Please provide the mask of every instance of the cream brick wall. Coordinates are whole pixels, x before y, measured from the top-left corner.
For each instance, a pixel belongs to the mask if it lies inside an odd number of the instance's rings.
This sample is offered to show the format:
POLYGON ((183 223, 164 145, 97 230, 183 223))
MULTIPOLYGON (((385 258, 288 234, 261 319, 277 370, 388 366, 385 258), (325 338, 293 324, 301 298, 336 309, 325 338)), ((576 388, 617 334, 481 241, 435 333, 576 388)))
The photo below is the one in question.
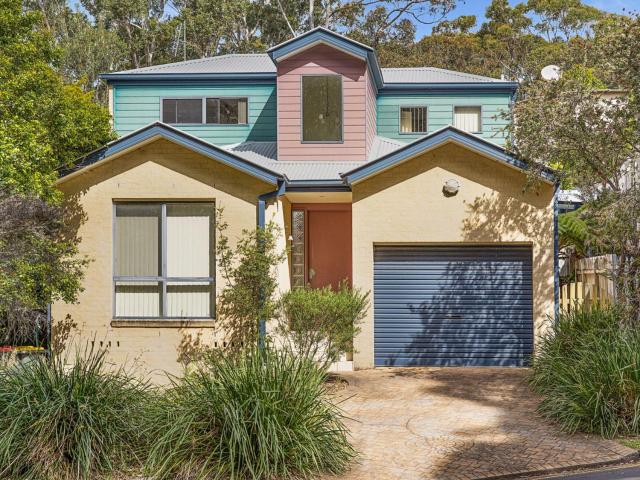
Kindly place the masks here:
MULTIPOLYGON (((88 256, 92 261, 87 269, 78 303, 71 305, 56 303, 52 309, 54 324, 58 329, 69 322, 65 321, 68 316, 76 326, 67 342, 69 351, 91 341, 108 348, 110 360, 116 363, 135 363, 142 372, 154 371, 157 382, 164 379, 164 370, 177 375, 182 369, 177 357, 189 345, 200 342, 211 343, 218 332, 213 328, 150 328, 112 327, 112 265, 113 251, 112 238, 113 202, 117 200, 215 200, 216 205, 224 208, 224 217, 229 225, 227 233, 232 242, 240 235, 242 230, 255 228, 257 196, 273 190, 274 186, 164 140, 158 140, 61 183, 60 188, 74 204, 82 210, 85 218, 81 224, 76 223, 81 241, 79 247, 81 254, 88 256)), ((267 216, 282 224, 284 220, 282 202, 269 204, 267 216)), ((219 272, 216 276, 216 287, 218 291, 224 286, 219 272)), ((288 281, 285 267, 279 271, 284 285, 288 281)))
MULTIPOLYGON (((480 244, 513 243, 532 245, 533 260, 534 336, 538 339, 554 306, 554 284, 553 261, 554 252, 553 211, 553 185, 540 184, 538 191, 524 190, 526 178, 523 173, 453 144, 448 144, 353 186, 353 275, 354 285, 373 293, 373 260, 374 244, 406 243, 413 244, 471 243, 480 244), (450 178, 457 179, 461 185, 458 195, 446 198, 442 191, 443 183, 450 178)), ((374 361, 373 312, 371 308, 354 343, 355 348, 354 363, 355 368, 371 368, 374 361)))
MULTIPOLYGON (((211 327, 112 327, 112 205, 115 200, 214 200, 226 210, 224 216, 229 225, 228 235, 233 242, 244 229, 255 229, 257 196, 273 190, 273 186, 164 140, 158 140, 62 183, 60 188, 79 209, 74 217, 80 239, 80 252, 92 260, 86 272, 84 288, 76 305, 54 304, 52 313, 57 330, 71 322, 76 325, 66 342, 69 350, 93 341, 109 350, 109 359, 115 363, 135 364, 141 372, 154 372, 154 380, 161 382, 166 378, 164 372, 179 374, 183 370, 178 358, 190 345, 218 341, 222 333, 211 327)), ((522 173, 454 145, 447 145, 353 186, 353 284, 373 292, 373 246, 379 243, 525 243, 533 246, 534 315, 536 338, 544 327, 545 320, 553 311, 553 187, 542 183, 538 192, 523 190, 526 178, 522 173), (442 185, 448 178, 456 178, 462 184, 457 196, 447 198, 442 193, 442 185)), ((371 309, 356 340, 355 368, 373 367, 373 313, 371 309)), ((284 197, 267 204, 266 219, 275 221, 281 229, 280 248, 288 248, 291 202, 284 197)), ((290 287, 289 265, 286 261, 277 271, 281 293, 290 287)), ((217 291, 224 286, 219 273, 215 276, 217 291)))

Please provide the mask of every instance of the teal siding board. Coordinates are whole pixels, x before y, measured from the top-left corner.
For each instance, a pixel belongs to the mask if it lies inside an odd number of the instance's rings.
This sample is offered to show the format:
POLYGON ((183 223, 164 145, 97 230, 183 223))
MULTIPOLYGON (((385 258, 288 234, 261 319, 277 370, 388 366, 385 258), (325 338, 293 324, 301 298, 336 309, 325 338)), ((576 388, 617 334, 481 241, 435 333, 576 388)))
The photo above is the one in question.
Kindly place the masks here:
POLYGON ((402 141, 411 142, 423 136, 419 134, 401 134, 399 126, 399 112, 400 106, 427 106, 428 134, 453 123, 453 114, 454 106, 482 106, 482 132, 479 136, 484 139, 500 145, 505 143, 505 134, 504 129, 508 122, 507 118, 502 118, 502 114, 509 111, 511 97, 509 93, 463 94, 394 94, 380 94, 377 99, 377 131, 378 135, 402 141))
POLYGON ((248 97, 248 125, 176 125, 175 127, 216 145, 232 144, 247 141, 276 141, 276 98, 275 85, 263 84, 245 84, 214 86, 200 84, 158 85, 142 84, 140 85, 114 85, 114 127, 119 135, 124 135, 152 123, 160 120, 160 99, 168 97, 196 97, 201 96, 248 97))

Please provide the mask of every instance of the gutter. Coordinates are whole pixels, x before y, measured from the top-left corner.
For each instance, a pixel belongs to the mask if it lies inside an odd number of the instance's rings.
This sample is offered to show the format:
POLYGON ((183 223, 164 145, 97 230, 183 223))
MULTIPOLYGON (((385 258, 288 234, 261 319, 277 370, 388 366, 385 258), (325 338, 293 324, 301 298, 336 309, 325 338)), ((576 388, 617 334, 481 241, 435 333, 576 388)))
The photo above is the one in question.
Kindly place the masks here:
POLYGON ((515 92, 518 87, 518 83, 514 82, 462 82, 458 83, 446 82, 434 83, 385 83, 379 91, 381 95, 392 93, 422 93, 426 92, 433 93, 445 93, 455 91, 463 91, 467 93, 492 91, 497 92, 515 92))
POLYGON ((126 81, 132 82, 143 81, 207 80, 223 80, 235 82, 246 80, 268 80, 275 81, 278 75, 274 72, 254 73, 245 73, 134 73, 110 73, 100 74, 97 78, 111 82, 126 81))
MULTIPOLYGON (((275 190, 258 196, 257 225, 259 229, 264 229, 266 225, 266 202, 271 199, 281 196, 285 193, 286 187, 285 182, 278 180, 278 188, 275 190)), ((258 341, 260 350, 264 348, 266 336, 266 322, 264 318, 259 319, 258 341)))

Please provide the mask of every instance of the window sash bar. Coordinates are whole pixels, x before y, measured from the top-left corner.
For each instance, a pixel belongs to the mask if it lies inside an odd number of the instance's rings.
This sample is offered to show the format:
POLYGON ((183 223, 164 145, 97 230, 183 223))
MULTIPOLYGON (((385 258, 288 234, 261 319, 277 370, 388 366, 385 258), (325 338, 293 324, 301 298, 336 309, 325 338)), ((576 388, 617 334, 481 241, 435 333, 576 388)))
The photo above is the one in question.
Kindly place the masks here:
POLYGON ((182 282, 186 283, 193 282, 203 282, 214 283, 215 279, 212 277, 169 277, 155 276, 141 277, 119 276, 114 276, 114 281, 131 282, 160 282, 164 281, 169 282, 182 282))

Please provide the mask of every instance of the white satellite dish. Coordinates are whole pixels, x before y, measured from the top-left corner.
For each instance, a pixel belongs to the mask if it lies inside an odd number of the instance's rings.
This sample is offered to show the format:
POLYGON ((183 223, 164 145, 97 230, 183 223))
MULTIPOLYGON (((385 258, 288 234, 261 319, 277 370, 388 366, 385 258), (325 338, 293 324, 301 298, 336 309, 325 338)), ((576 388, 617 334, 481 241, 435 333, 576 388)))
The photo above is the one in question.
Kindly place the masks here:
POLYGON ((561 75, 561 70, 559 66, 555 65, 549 65, 542 68, 541 73, 541 77, 545 80, 550 81, 554 81, 559 79, 561 75))

